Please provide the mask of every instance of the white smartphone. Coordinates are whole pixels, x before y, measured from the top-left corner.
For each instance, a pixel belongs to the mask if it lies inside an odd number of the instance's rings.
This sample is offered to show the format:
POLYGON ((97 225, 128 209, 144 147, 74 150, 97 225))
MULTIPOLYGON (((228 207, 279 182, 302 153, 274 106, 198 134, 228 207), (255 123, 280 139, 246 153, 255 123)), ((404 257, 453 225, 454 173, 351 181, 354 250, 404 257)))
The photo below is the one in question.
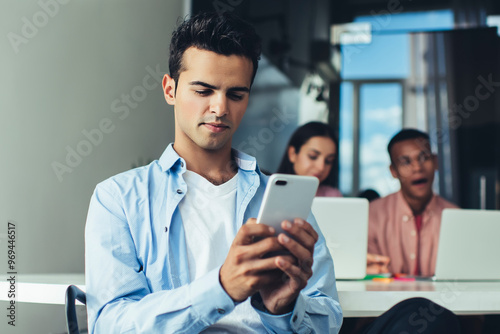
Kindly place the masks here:
POLYGON ((311 211, 311 206, 319 184, 318 178, 311 176, 304 176, 284 174, 273 174, 270 177, 264 193, 263 199, 257 219, 257 223, 262 223, 271 226, 276 229, 276 235, 282 232, 281 224, 283 220, 288 220, 292 223, 294 218, 300 218, 307 220, 308 216, 311 211))

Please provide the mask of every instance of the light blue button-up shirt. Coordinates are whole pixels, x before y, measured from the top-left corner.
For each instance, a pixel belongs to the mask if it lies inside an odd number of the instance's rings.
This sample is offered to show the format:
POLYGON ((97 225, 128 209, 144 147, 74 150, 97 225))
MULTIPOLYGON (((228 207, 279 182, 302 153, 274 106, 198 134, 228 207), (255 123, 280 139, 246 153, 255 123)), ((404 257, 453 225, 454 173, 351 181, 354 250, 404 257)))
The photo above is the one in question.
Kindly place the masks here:
MULTIPOLYGON (((186 169, 184 160, 176 153, 171 143, 160 158, 148 165, 119 174, 102 182, 97 186, 91 199, 85 231, 85 251, 88 324, 90 333, 198 333, 235 309, 235 304, 220 284, 219 277, 220 266, 198 279, 190 281, 184 229, 178 206, 188 190, 182 176, 186 169)), ((298 297, 293 311, 283 315, 273 315, 256 308, 261 320, 261 326, 254 331, 258 333, 338 333, 342 320, 342 312, 338 301, 332 259, 314 218, 311 214, 308 220, 320 235, 314 253, 313 275, 298 297)), ((236 224, 238 228, 249 218, 257 216, 268 178, 259 171, 255 159, 241 152, 234 151, 235 159, 238 166, 238 180, 236 200, 236 224)))

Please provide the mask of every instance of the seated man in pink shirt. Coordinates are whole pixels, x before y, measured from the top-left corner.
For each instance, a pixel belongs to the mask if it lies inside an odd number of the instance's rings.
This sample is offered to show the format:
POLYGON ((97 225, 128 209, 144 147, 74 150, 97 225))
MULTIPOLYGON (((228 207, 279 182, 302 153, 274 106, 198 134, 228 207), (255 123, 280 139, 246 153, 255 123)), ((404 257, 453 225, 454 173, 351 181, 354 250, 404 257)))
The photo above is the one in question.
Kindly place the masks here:
POLYGON ((387 273, 401 273, 413 275, 430 276, 434 275, 442 211, 446 208, 457 208, 457 206, 434 194, 432 190, 434 174, 438 167, 437 156, 431 152, 429 136, 425 133, 414 129, 403 129, 392 138, 388 145, 388 150, 391 160, 390 170, 393 176, 399 180, 401 189, 397 192, 376 200, 370 203, 368 243, 367 274, 387 273))

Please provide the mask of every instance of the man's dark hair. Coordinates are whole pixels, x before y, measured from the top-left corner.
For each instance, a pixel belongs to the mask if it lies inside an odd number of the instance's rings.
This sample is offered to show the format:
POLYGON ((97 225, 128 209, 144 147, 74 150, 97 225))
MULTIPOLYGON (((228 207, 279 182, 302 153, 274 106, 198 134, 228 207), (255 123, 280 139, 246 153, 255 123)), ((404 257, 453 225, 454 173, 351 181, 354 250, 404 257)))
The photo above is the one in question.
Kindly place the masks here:
POLYGON ((169 64, 170 75, 177 84, 180 74, 184 69, 182 62, 184 53, 188 48, 193 47, 203 50, 211 51, 225 56, 234 55, 243 56, 251 60, 253 64, 253 73, 251 82, 252 84, 257 70, 261 52, 261 41, 253 26, 235 15, 228 12, 221 13, 209 12, 202 12, 181 23, 172 35, 170 47, 169 64))
MULTIPOLYGON (((325 137, 329 138, 334 142, 337 152, 339 151, 338 141, 332 128, 327 124, 320 122, 309 122, 296 129, 292 135, 287 145, 278 169, 276 173, 295 174, 293 163, 290 160, 288 154, 288 148, 292 146, 294 147, 296 153, 298 154, 301 148, 307 141, 313 137, 325 137)), ((331 167, 330 173, 326 179, 320 184, 329 185, 333 185, 335 169, 331 167)))
POLYGON ((430 145, 430 139, 429 135, 421 131, 416 129, 406 128, 407 129, 403 129, 393 136, 389 143, 387 147, 388 152, 392 163, 392 158, 391 151, 394 144, 407 140, 416 139, 421 139, 421 141, 424 147, 425 146, 430 145))

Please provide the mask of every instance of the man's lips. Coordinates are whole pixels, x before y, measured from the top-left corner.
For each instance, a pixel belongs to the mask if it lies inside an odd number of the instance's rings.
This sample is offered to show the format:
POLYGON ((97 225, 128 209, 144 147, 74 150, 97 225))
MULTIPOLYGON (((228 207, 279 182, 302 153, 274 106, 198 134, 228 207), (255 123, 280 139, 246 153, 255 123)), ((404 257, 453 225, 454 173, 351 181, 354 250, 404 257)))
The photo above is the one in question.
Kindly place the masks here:
POLYGON ((220 132, 224 131, 229 128, 229 126, 223 123, 203 123, 200 125, 204 126, 213 132, 220 132))
POLYGON ((416 179, 411 182, 412 185, 417 185, 415 186, 423 185, 427 184, 428 180, 425 178, 418 178, 420 179, 416 179))

